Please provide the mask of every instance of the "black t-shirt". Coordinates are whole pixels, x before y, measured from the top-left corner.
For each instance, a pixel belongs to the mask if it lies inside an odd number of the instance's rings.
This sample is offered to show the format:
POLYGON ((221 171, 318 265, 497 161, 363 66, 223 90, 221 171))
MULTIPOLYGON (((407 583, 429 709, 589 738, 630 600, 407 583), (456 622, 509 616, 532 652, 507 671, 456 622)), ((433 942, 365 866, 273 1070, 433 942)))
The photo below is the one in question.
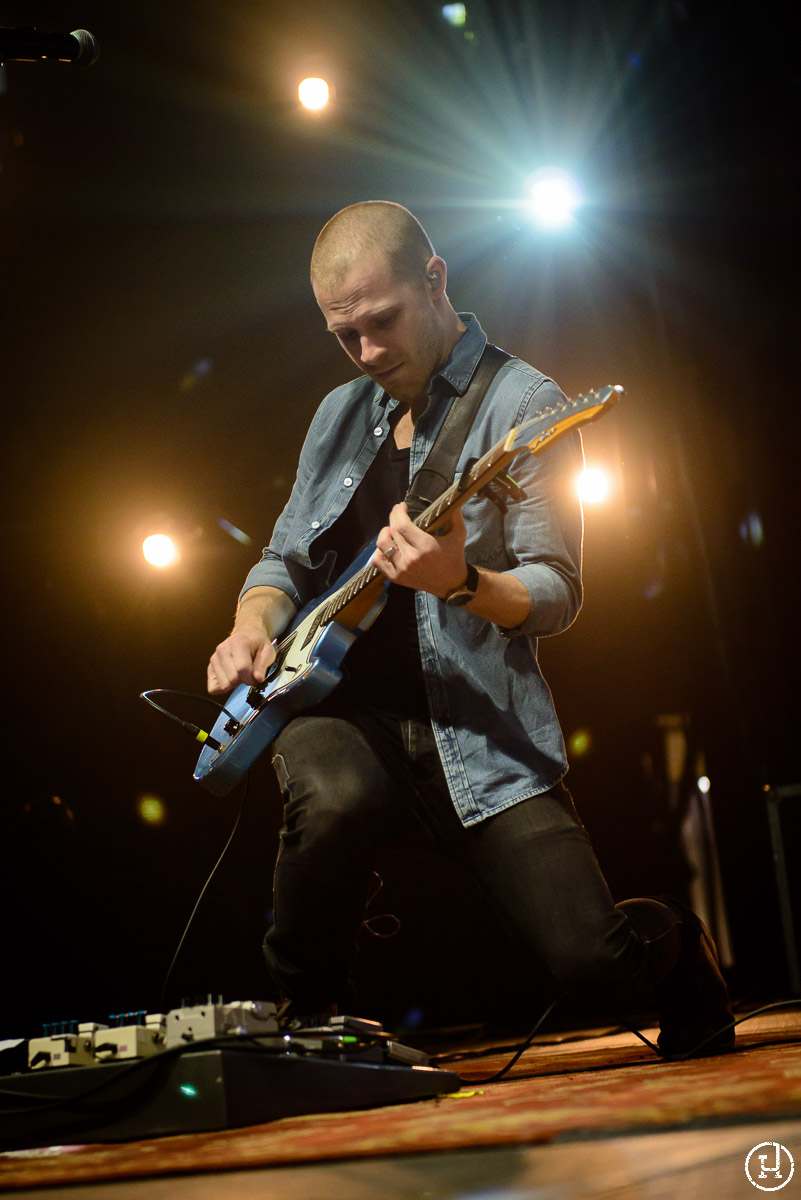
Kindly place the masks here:
MULTIPOLYGON (((369 630, 359 636, 344 660, 344 679, 334 695, 352 704, 398 715, 428 719, 429 714, 422 671, 416 620, 414 589, 390 584, 385 607, 369 630)), ((394 430, 391 430, 342 515, 326 534, 321 549, 335 548, 339 568, 344 569, 388 522, 391 507, 403 499, 409 487, 410 449, 398 449, 394 440, 394 430)))

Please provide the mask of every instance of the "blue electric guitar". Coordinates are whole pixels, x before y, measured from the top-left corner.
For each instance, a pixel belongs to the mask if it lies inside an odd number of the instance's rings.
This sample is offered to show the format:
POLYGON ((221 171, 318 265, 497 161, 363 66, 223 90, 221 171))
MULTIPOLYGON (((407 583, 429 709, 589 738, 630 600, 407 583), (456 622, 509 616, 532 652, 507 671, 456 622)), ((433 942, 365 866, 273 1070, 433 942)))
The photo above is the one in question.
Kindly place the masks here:
MULTIPOLYGON (((226 795, 291 718, 318 703, 335 689, 342 678, 342 662, 353 641, 370 627, 385 603, 388 581, 370 562, 375 546, 366 549, 327 593, 304 606, 275 647, 276 657, 263 684, 257 686, 239 685, 231 694, 198 759, 193 777, 215 795, 226 795)), ((447 523, 452 512, 487 487, 514 458, 525 451, 538 455, 575 426, 590 422, 609 410, 623 392, 621 386, 611 386, 544 408, 497 443, 415 520, 417 526, 432 534, 447 523)))

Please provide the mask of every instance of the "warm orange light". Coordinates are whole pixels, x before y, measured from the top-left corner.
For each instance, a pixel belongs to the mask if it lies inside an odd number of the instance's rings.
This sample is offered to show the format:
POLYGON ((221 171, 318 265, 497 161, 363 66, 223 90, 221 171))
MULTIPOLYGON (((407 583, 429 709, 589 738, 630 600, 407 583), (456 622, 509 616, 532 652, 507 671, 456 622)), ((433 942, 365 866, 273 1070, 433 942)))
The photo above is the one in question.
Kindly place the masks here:
POLYGON ((582 501, 588 504, 599 504, 608 498, 610 487, 609 479, 605 472, 597 468, 586 468, 579 476, 577 480, 577 490, 582 501))
POLYGON ((326 107, 330 98, 330 89, 328 84, 324 79, 317 77, 307 77, 299 84, 298 93, 301 104, 306 108, 312 111, 319 111, 326 107))
POLYGON ((151 534, 143 540, 142 550, 145 560, 152 566, 162 569, 173 565, 179 561, 180 553, 177 546, 171 537, 165 534, 151 534))

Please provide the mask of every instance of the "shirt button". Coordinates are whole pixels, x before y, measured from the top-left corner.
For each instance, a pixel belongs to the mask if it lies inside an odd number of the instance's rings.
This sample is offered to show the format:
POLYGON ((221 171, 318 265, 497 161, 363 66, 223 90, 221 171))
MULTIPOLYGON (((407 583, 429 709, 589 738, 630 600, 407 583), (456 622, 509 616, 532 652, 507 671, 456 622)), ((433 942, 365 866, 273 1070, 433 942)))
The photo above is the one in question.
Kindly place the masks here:
POLYGON ((316 529, 320 528, 320 524, 322 524, 318 521, 313 521, 311 524, 311 528, 316 529))
POLYGON ((379 437, 383 434, 383 429, 381 425, 375 427, 373 432, 375 437, 379 437))
POLYGON ((345 487, 351 487, 353 483, 353 479, 350 477, 346 477, 343 482, 345 487))

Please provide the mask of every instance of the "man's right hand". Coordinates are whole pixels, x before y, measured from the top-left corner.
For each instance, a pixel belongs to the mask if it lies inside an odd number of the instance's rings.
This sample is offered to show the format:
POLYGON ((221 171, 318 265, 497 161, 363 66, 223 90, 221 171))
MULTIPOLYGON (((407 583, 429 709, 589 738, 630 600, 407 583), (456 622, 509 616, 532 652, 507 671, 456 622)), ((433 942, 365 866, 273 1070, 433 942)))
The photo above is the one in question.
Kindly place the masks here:
POLYGON ((218 645, 209 662, 207 673, 208 691, 214 695, 226 693, 239 684, 253 685, 263 683, 269 666, 275 660, 275 649, 264 631, 234 631, 218 645))
POLYGON ((214 695, 226 693, 239 684, 253 685, 263 683, 270 665, 276 657, 272 637, 280 635, 295 614, 294 605, 285 592, 270 586, 258 586, 246 592, 240 603, 232 632, 216 649, 210 660, 207 673, 208 691, 214 695))

